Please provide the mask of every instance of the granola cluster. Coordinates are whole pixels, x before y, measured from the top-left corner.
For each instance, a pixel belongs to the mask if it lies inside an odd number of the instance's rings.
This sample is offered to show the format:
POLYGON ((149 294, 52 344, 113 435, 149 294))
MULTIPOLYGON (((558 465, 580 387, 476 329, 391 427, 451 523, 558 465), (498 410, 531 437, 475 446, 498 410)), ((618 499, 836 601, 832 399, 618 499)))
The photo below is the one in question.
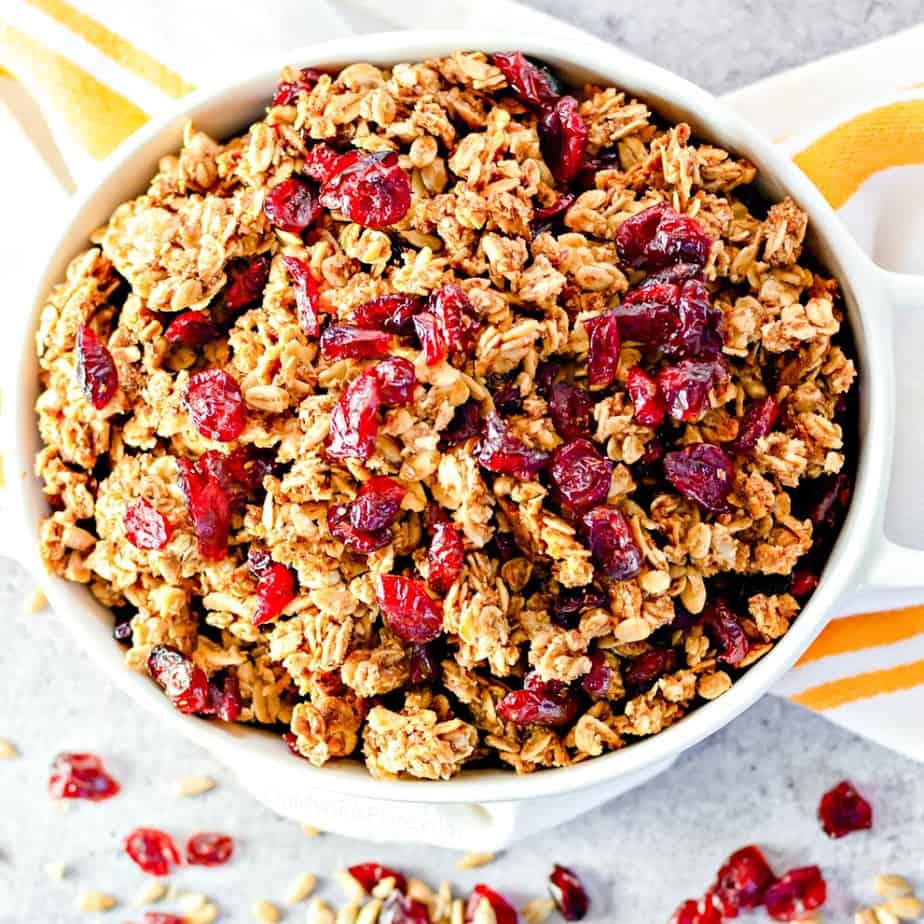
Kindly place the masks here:
POLYGON ((268 726, 314 765, 355 755, 377 776, 447 779, 466 767, 504 763, 521 772, 573 764, 657 733, 723 692, 786 632, 814 587, 849 500, 853 364, 835 283, 803 256, 806 216, 791 199, 766 206, 753 189, 755 165, 691 136, 689 125, 668 123, 615 87, 563 88, 547 70, 520 56, 458 52, 444 58, 383 68, 357 62, 335 74, 287 69, 264 118, 224 143, 188 127, 180 153, 164 158, 146 193, 118 207, 50 296, 37 333, 42 392, 36 408, 43 447, 36 462, 51 508, 42 525, 42 554, 50 571, 86 585, 113 614, 131 668, 148 671, 181 711, 268 726))

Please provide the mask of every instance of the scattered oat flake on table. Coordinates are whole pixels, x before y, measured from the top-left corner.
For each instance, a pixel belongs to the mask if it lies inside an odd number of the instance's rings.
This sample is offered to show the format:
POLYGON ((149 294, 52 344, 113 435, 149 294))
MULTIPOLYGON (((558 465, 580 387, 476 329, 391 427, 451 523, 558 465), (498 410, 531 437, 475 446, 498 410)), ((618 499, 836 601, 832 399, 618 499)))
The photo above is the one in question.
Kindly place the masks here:
POLYGON ((902 895, 889 899, 885 905, 886 909, 903 921, 915 921, 920 919, 924 913, 924 903, 916 895, 902 895))
POLYGON ((34 588, 24 600, 24 610, 27 614, 34 615, 39 613, 47 607, 47 599, 41 588, 34 588))
POLYGON ((132 901, 132 904, 139 906, 156 903, 162 900, 168 893, 168 883, 163 881, 152 880, 142 885, 132 901))
POLYGON ((207 902, 198 910, 191 912, 186 912, 183 917, 184 924, 211 924, 217 919, 219 912, 218 906, 211 902, 207 902))
POLYGON ((201 776, 191 776, 180 779, 177 784, 177 794, 182 797, 192 797, 200 795, 210 791, 216 787, 216 781, 208 776, 203 775, 201 776))
POLYGON ((336 924, 356 924, 357 917, 360 909, 360 904, 354 901, 349 903, 341 908, 338 912, 336 918, 336 924))
POLYGON ((319 898, 315 898, 312 902, 309 908, 306 920, 307 924, 335 924, 336 920, 335 914, 331 907, 323 900, 319 898))
POLYGON ((10 740, 5 738, 0 738, 0 760, 16 759, 19 755, 18 750, 10 740))
POLYGON ((255 902, 252 908, 252 912, 254 919, 262 924, 276 924, 281 918, 281 914, 277 907, 269 901, 261 899, 255 902))
POLYGON ((293 882, 287 894, 286 901, 288 904, 293 905, 303 901, 311 895, 315 888, 317 880, 315 875, 306 872, 298 876, 293 882))
POLYGON ((496 854, 489 852, 471 852, 466 854, 457 861, 456 866, 460 870, 479 868, 487 865, 493 862, 496 858, 496 854))
POLYGON ((319 836, 323 833, 322 829, 312 825, 308 824, 302 825, 302 830, 305 835, 309 837, 315 837, 319 836))
POLYGON ((520 911, 523 920, 523 924, 544 924, 555 908, 555 902, 551 899, 541 898, 537 898, 532 900, 522 907, 520 911))
POLYGON ((895 874, 879 874, 874 881, 874 889, 877 895, 883 898, 891 898, 912 895, 914 890, 910 882, 902 876, 895 874))
POLYGON ((82 912, 93 913, 108 911, 117 905, 116 897, 100 892, 93 891, 82 894, 78 901, 78 910, 82 912))

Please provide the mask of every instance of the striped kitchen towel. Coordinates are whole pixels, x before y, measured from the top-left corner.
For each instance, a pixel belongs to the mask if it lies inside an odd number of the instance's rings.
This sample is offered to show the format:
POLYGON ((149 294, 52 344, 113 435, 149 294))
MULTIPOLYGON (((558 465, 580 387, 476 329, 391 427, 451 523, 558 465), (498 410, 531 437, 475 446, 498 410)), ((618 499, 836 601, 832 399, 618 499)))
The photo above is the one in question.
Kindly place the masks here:
MULTIPOLYGON (((427 6, 414 0, 341 0, 274 0, 268 16, 266 4, 235 4, 232 17, 224 0, 160 0, 155 4, 127 4, 120 0, 5 0, 0 12, 0 121, 0 182, 7 213, 17 218, 0 226, 0 266, 28 267, 33 248, 29 246, 66 197, 62 190, 89 178, 103 158, 145 121, 199 84, 215 82, 242 69, 241 58, 278 54, 281 65, 289 48, 357 31, 409 27, 511 27, 511 35, 551 31, 599 41, 567 25, 507 0, 448 0, 427 6)), ((728 96, 730 104, 784 146, 822 191, 863 246, 880 263, 895 270, 924 272, 924 61, 918 52, 924 43, 924 25, 880 42, 764 80, 728 96)), ((835 618, 776 691, 886 745, 924 761, 924 606, 906 606, 916 598, 884 595, 874 601, 878 611, 835 618)), ((924 428, 901 427, 889 515, 898 541, 924 534, 924 500, 911 459, 924 457, 924 428)), ((897 366, 907 370, 899 392, 909 407, 924 407, 924 368, 911 350, 924 340, 924 322, 904 318, 897 366)), ((7 304, 27 300, 23 272, 7 276, 7 304)))

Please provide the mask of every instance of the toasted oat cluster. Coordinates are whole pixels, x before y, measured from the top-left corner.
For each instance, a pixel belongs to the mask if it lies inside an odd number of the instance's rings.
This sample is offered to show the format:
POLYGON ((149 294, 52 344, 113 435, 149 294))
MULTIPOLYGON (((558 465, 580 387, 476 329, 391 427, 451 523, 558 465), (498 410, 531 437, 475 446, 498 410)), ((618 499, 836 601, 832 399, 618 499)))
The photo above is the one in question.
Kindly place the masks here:
POLYGON ((850 498, 854 372, 836 284, 802 258, 807 216, 790 200, 765 204, 753 189, 755 166, 670 124, 613 86, 564 87, 546 68, 521 54, 462 53, 385 69, 358 62, 335 74, 287 68, 263 119, 225 142, 188 127, 179 154, 164 158, 146 193, 119 206, 51 295, 37 334, 42 392, 36 407, 44 447, 36 462, 51 507, 42 527, 42 553, 50 571, 84 584, 110 609, 130 666, 148 673, 182 712, 268 726, 313 765, 355 756, 376 776, 445 780, 467 766, 510 765, 519 773, 572 764, 653 735, 724 692, 785 633, 814 588, 850 498))

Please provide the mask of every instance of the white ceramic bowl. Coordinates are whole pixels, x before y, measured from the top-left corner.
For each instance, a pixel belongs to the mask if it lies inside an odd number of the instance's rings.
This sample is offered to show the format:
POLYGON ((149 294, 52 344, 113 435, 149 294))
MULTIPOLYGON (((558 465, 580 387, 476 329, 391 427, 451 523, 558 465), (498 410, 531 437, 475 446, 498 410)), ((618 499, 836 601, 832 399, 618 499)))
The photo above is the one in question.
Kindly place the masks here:
POLYGON ((36 576, 62 621, 110 679, 164 723, 196 741, 239 772, 248 788, 279 812, 350 832, 462 845, 488 823, 494 832, 478 842, 505 843, 527 830, 555 822, 599 799, 588 793, 621 791, 669 764, 681 752, 723 726, 764 693, 791 666, 825 624, 836 603, 869 583, 901 585, 903 575, 913 575, 921 554, 895 546, 884 538, 883 519, 893 442, 894 395, 890 308, 897 303, 924 302, 924 291, 918 280, 882 272, 867 259, 805 176, 768 141, 708 93, 667 72, 602 43, 520 38, 498 33, 406 32, 348 38, 296 50, 229 85, 199 91, 181 101, 172 113, 145 126, 109 159, 99 180, 77 197, 35 288, 35 301, 6 368, 11 391, 4 450, 11 484, 8 532, 17 538, 14 553, 36 576), (811 247, 842 285, 858 352, 862 448, 853 503, 819 587, 787 635, 724 696, 705 705, 659 735, 578 765, 524 776, 497 770, 469 771, 448 782, 394 782, 372 779, 360 761, 338 762, 319 770, 290 756, 280 739, 259 731, 180 715, 148 678, 131 672, 123 664, 123 649, 111 639, 111 617, 83 587, 45 574, 38 557, 38 525, 47 508, 32 468, 39 441, 32 408, 38 391, 33 329, 50 287, 62 278, 68 261, 87 245, 88 234, 104 222, 117 204, 141 192, 155 171, 159 157, 178 148, 186 118, 218 139, 234 134, 262 115, 283 63, 335 68, 359 60, 384 65, 443 54, 460 47, 496 52, 513 46, 545 61, 573 83, 592 80, 624 88, 670 119, 690 121, 695 134, 752 159, 758 166, 762 193, 774 200, 788 193, 810 214, 811 247), (526 813, 510 804, 542 797, 546 811, 526 813), (399 810, 395 803, 417 803, 399 810))

